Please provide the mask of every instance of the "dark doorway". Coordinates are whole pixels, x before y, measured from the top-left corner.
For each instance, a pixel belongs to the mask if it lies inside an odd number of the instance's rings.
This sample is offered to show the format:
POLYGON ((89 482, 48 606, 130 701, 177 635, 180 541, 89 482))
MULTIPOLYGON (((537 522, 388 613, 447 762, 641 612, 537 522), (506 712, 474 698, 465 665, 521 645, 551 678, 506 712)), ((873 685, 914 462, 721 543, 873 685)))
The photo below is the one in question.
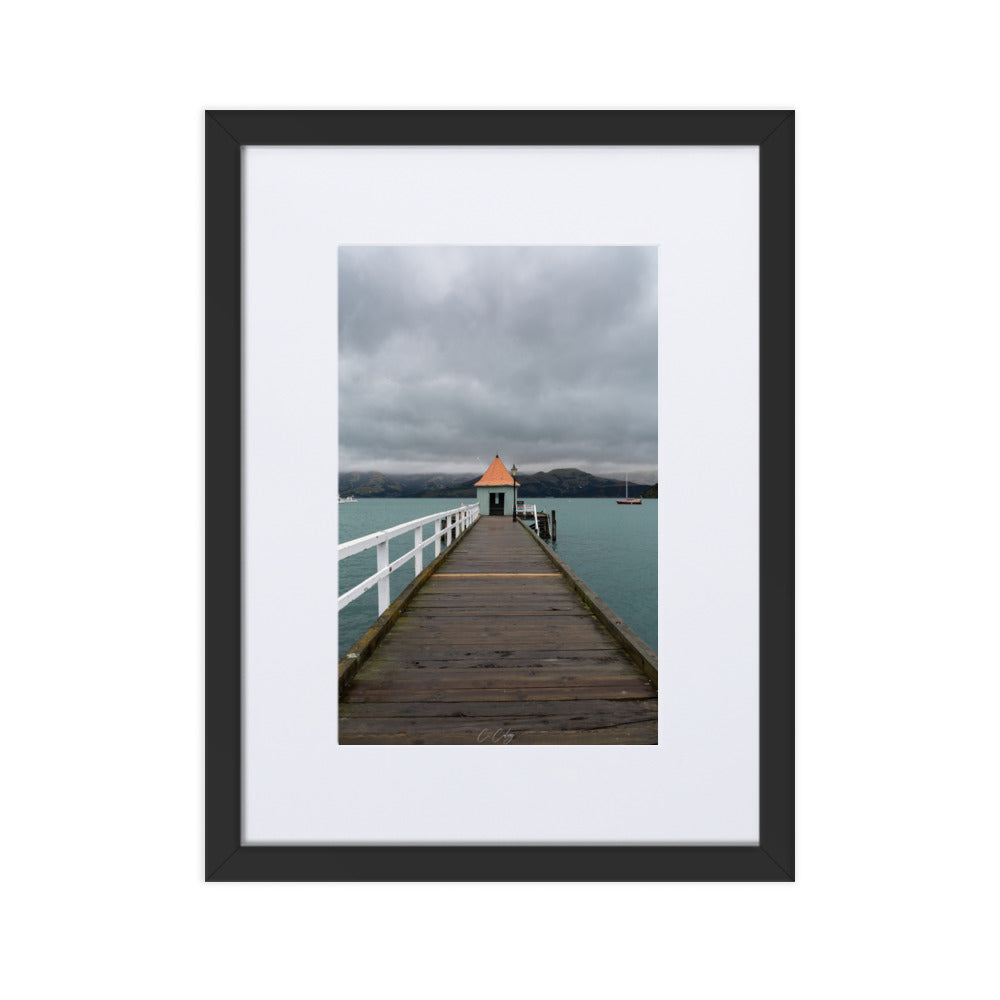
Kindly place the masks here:
POLYGON ((504 492, 496 493, 491 492, 489 500, 489 515, 504 515, 504 502, 505 496, 504 492))

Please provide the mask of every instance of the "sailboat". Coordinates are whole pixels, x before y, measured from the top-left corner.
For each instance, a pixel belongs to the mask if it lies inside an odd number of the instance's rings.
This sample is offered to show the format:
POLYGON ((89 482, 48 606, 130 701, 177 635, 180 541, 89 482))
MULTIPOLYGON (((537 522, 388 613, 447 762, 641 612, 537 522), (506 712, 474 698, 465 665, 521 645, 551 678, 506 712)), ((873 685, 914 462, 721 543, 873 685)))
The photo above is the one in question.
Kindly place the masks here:
POLYGON ((628 498, 628 483, 627 472, 625 478, 625 498, 616 498, 616 503, 626 505, 638 505, 642 503, 641 497, 628 498))

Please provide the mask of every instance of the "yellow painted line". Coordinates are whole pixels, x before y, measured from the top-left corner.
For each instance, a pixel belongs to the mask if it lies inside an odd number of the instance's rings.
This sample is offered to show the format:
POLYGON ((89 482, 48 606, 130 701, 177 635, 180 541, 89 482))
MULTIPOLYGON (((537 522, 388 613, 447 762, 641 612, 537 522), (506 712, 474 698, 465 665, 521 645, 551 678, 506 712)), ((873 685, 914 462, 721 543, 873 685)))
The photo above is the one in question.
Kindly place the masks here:
POLYGON ((507 577, 561 577, 562 573, 439 573, 434 575, 438 578, 444 577, 455 578, 507 577))

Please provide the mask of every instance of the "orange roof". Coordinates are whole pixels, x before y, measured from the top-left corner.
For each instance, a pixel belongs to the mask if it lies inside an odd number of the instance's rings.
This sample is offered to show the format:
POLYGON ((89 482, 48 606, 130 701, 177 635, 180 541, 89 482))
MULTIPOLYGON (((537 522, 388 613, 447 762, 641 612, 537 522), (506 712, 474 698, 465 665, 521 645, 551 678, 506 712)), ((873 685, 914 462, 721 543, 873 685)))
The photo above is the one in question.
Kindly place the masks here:
MULTIPOLYGON (((513 477, 497 456, 480 479, 473 485, 477 486, 511 486, 515 485, 513 477)), ((520 486, 520 483, 515 484, 520 486)))

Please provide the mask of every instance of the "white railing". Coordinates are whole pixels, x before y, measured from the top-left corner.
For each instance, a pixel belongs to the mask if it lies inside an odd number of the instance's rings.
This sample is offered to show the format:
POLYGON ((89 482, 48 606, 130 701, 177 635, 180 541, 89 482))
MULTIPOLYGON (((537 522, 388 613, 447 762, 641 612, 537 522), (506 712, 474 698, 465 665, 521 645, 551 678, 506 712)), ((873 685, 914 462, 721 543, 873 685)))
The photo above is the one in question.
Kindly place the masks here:
POLYGON ((440 555, 443 539, 450 535, 451 544, 466 531, 480 516, 478 503, 430 515, 343 543, 338 546, 338 562, 374 547, 376 548, 376 572, 338 598, 338 611, 375 586, 378 585, 378 615, 382 614, 390 604, 389 575, 410 559, 414 559, 414 578, 423 571, 423 548, 433 542, 435 558, 440 555), (389 563, 388 540, 413 531, 414 547, 394 561, 389 563), (437 521, 441 522, 438 530, 426 539, 422 538, 423 526, 437 521))
POLYGON ((530 515, 533 527, 537 534, 539 533, 537 511, 537 505, 533 504, 528 505, 523 501, 517 501, 516 506, 516 514, 519 516, 524 515, 526 521, 530 515))

